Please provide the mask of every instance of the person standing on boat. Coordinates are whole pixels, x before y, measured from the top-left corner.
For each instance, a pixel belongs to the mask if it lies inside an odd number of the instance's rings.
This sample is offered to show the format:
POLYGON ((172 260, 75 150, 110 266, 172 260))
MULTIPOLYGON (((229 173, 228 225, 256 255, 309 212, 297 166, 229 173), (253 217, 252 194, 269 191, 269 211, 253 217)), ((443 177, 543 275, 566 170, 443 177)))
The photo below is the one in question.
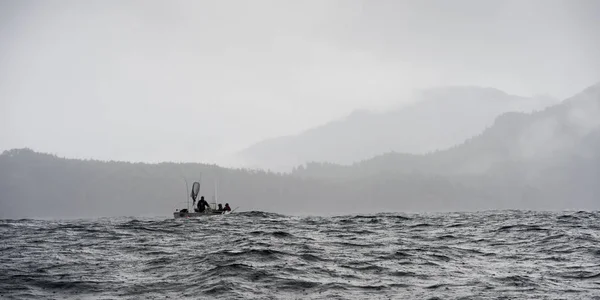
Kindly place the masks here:
POLYGON ((210 210, 210 207, 208 203, 205 200, 203 196, 201 196, 200 200, 198 202, 198 206, 197 211, 200 212, 204 212, 208 207, 210 210))
POLYGON ((223 207, 223 211, 231 211, 231 209, 228 203, 226 203, 224 209, 223 207))
POLYGON ((220 212, 223 211, 223 207, 222 204, 218 204, 217 212, 218 211, 220 212))

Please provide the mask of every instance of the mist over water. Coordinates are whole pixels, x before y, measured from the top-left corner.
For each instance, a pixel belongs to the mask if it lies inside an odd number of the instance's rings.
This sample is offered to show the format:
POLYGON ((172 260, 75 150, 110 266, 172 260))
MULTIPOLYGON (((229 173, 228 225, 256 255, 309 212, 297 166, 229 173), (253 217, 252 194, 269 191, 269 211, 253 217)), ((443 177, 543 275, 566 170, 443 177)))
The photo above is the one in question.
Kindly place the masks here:
POLYGON ((474 213, 352 215, 333 217, 298 217, 252 212, 196 219, 144 218, 110 218, 90 220, 51 221, 35 220, 0 220, 0 253, 0 299, 110 299, 115 298, 152 299, 364 299, 444 299, 485 298, 554 299, 591 299, 600 295, 600 226, 600 214, 596 212, 558 212, 495 211, 474 213))

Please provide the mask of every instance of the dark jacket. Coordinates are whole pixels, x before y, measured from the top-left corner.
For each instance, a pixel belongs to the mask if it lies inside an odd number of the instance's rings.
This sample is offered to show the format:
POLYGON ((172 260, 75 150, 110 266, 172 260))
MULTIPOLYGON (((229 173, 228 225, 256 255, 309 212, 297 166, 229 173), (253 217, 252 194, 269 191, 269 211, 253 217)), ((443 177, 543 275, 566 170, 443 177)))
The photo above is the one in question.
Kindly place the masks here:
POLYGON ((205 208, 209 208, 210 207, 208 203, 203 199, 201 199, 198 203, 198 211, 200 212, 204 212, 205 210, 205 208))

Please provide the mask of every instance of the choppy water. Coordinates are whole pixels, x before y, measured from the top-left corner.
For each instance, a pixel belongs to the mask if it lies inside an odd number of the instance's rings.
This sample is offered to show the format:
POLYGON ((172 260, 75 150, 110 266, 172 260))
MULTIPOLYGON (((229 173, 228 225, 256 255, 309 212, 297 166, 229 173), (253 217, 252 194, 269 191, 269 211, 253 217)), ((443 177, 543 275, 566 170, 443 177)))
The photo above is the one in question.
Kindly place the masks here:
POLYGON ((96 299, 133 298, 147 299, 180 298, 211 299, 440 299, 470 298, 567 299, 600 299, 600 212, 578 212, 547 213, 508 211, 500 212, 411 215, 389 214, 334 217, 292 217, 255 212, 181 220, 160 218, 146 219, 123 218, 67 221, 0 220, 0 298, 37 299, 91 298, 96 299))

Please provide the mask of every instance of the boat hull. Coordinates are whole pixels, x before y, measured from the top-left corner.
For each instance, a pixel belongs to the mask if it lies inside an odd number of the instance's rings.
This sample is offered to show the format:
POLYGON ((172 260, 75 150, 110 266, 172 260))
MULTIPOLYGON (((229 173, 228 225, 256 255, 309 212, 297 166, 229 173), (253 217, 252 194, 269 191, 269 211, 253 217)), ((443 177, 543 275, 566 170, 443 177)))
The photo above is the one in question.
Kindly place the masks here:
POLYGON ((206 212, 174 212, 173 214, 174 218, 192 218, 209 216, 220 215, 230 214, 232 212, 226 212, 220 211, 222 212, 214 211, 208 211, 206 212))

